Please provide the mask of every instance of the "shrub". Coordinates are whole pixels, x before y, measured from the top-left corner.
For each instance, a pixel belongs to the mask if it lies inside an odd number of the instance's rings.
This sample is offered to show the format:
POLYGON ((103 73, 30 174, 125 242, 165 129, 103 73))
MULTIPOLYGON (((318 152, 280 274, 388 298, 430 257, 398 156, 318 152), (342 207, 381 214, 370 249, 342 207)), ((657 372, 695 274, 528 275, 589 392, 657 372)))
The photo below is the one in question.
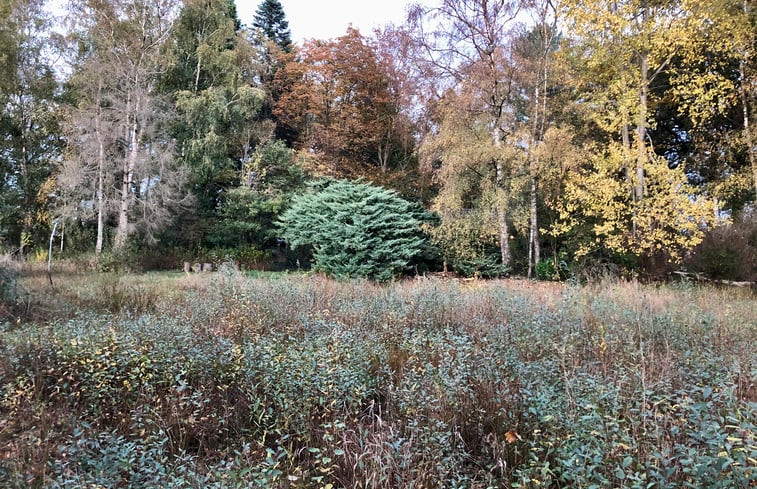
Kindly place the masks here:
POLYGON ((314 191, 295 198, 291 208, 285 212, 281 219, 285 237, 293 248, 307 245, 312 246, 316 269, 337 277, 350 277, 369 278, 383 281, 396 277, 409 269, 414 260, 424 252, 426 240, 420 228, 427 216, 419 206, 403 199, 394 191, 364 183, 341 180, 325 180, 314 185, 314 191))
POLYGON ((560 281, 565 280, 570 277, 570 270, 567 264, 564 260, 546 259, 548 260, 542 260, 537 263, 535 269, 537 280, 549 280, 560 281))
POLYGON ((17 304, 18 298, 18 293, 17 274, 11 267, 7 258, 0 257, 0 320, 11 316, 17 304))
POLYGON ((475 258, 459 260, 454 262, 453 267, 456 273, 466 277, 487 278, 495 278, 505 276, 508 269, 500 263, 498 257, 488 255, 479 258, 475 258))
POLYGON ((712 279, 723 279, 757 281, 757 218, 757 209, 752 210, 746 209, 729 224, 715 228, 708 233, 701 244, 695 249, 687 260, 687 264, 692 270, 703 273, 712 279))
POLYGON ((111 301, 119 308, 120 292, 109 295, 97 281, 99 308, 93 303, 68 320, 14 325, 0 331, 0 487, 138 487, 269 488, 352 487, 365 489, 459 487, 624 487, 754 487, 757 420, 753 341, 757 320, 752 291, 738 289, 682 288, 611 282, 586 287, 515 280, 467 283, 434 279, 406 281, 386 286, 365 281, 334 281, 318 275, 254 279, 230 272, 211 276, 164 276, 166 296, 156 296, 147 314, 95 314, 111 301))

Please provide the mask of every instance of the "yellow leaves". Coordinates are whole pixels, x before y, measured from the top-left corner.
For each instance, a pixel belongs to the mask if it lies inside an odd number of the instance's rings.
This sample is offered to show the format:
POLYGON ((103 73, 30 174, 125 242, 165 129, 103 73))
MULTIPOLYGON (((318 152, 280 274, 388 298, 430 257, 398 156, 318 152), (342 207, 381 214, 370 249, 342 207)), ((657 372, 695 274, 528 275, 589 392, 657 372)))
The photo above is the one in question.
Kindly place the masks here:
POLYGON ((557 205, 561 220, 549 230, 552 235, 563 235, 589 223, 592 235, 585 237, 575 253, 577 257, 583 256, 602 246, 618 253, 631 253, 641 256, 650 256, 662 253, 667 255, 674 261, 680 259, 684 251, 692 248, 701 242, 704 230, 712 226, 716 220, 714 203, 688 184, 682 168, 670 170, 664 158, 653 158, 645 167, 647 195, 641 200, 635 201, 630 197, 635 179, 627 180, 623 168, 622 147, 612 145, 605 155, 598 154, 590 160, 590 165, 582 171, 570 173, 562 201, 557 205))
POLYGON ((672 93, 679 102, 679 113, 688 115, 696 125, 703 124, 724 113, 738 103, 737 89, 733 81, 725 77, 721 71, 709 70, 705 72, 689 72, 679 73, 672 77, 673 85, 672 93))
POLYGON ((753 183, 752 176, 750 172, 751 168, 745 167, 733 173, 718 181, 709 189, 712 195, 719 200, 724 201, 730 201, 738 199, 745 194, 751 191, 753 183))

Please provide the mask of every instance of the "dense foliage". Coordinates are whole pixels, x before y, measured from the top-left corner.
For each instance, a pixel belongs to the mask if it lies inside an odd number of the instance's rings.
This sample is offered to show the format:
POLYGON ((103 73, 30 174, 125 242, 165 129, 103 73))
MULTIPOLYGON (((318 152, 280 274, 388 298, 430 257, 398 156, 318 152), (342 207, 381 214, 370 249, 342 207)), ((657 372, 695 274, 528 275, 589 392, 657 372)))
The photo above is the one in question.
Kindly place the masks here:
POLYGON ((286 52, 291 51, 292 47, 291 35, 282 5, 278 0, 263 0, 258 7, 253 20, 253 27, 260 29, 265 37, 275 43, 281 49, 286 52))
MULTIPOLYGON (((755 424, 755 338, 757 323, 752 293, 687 286, 651 288, 632 283, 606 283, 590 288, 516 281, 462 285, 455 282, 419 281, 383 286, 365 282, 335 282, 316 276, 249 280, 229 272, 213 278, 148 276, 127 278, 69 274, 68 286, 37 304, 55 319, 45 324, 4 325, 0 340, 0 484, 4 487, 361 487, 365 488, 500 487, 752 487, 757 479, 755 424)), ((38 292, 45 282, 29 277, 24 285, 38 292)))
POLYGON ((290 208, 280 217, 284 236, 292 247, 309 246, 313 249, 314 268, 336 277, 371 278, 379 280, 387 280, 399 276, 408 270, 412 264, 426 249, 426 241, 421 229, 422 222, 429 219, 421 207, 399 197, 396 192, 365 183, 342 180, 327 180, 313 185, 313 193, 296 196, 290 208))
MULTIPOLYGON (((42 253, 57 221, 56 251, 76 255, 93 252, 97 261, 173 269, 207 255, 233 255, 231 247, 257 250, 262 268, 296 267, 273 226, 307 182, 327 178, 371 181, 433 211, 441 222, 426 229, 439 257, 429 267, 471 276, 525 275, 531 278, 592 275, 598 269, 645 278, 662 278, 673 272, 704 272, 709 278, 734 279, 752 275, 702 264, 737 260, 731 249, 724 258, 708 244, 734 231, 728 224, 753 214, 757 192, 757 160, 753 121, 757 107, 754 4, 740 0, 619 0, 610 5, 600 0, 443 0, 437 5, 412 4, 403 23, 364 33, 351 25, 341 37, 294 42, 281 1, 263 0, 242 19, 234 0, 7 0, 0 7, 0 106, 0 248, 29 258, 42 253), (562 273, 544 273, 549 260, 565 262, 562 273)), ((749 251, 748 239, 738 239, 738 249, 749 251)), ((399 275, 400 265, 386 271, 385 277, 399 275)))

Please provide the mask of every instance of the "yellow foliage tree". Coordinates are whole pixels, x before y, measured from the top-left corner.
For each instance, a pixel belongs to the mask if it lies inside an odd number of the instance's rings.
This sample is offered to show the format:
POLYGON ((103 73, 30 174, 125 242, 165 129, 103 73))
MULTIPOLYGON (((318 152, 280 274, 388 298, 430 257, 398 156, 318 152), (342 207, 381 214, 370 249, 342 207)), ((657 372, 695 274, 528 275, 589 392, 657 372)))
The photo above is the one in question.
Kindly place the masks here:
POLYGON ((600 0, 567 0, 565 13, 573 38, 575 52, 586 59, 584 70, 576 74, 581 80, 586 94, 584 102, 594 123, 608 135, 609 142, 587 148, 591 157, 568 177, 563 197, 557 207, 562 220, 550 230, 557 237, 573 230, 584 220, 590 224, 590 234, 576 252, 577 257, 587 254, 597 247, 605 247, 617 253, 629 253, 643 257, 666 256, 675 261, 701 241, 705 229, 713 225, 716 218, 715 203, 688 183, 682 166, 670 170, 667 160, 655 154, 648 130, 654 126, 650 85, 669 68, 674 57, 680 56, 702 31, 707 22, 707 0, 622 0, 611 2, 600 0))
POLYGON ((645 167, 646 185, 647 192, 644 199, 636 200, 628 191, 627 182, 622 177, 625 160, 622 147, 614 143, 604 152, 596 152, 578 169, 568 174, 563 195, 556 206, 560 215, 560 221, 549 230, 553 236, 563 236, 588 223, 589 233, 585 236, 575 252, 576 259, 603 248, 608 249, 616 253, 643 256, 664 256, 675 262, 680 261, 685 252, 701 242, 706 229, 711 227, 717 219, 717 211, 714 201, 699 194, 698 189, 688 184, 685 174, 678 169, 671 171, 663 157, 652 157, 645 167))
MULTIPOLYGON (((431 236, 444 252, 445 262, 460 263, 486 262, 486 249, 497 246, 502 249, 500 219, 504 213, 512 219, 511 211, 516 204, 518 189, 525 184, 527 176, 524 152, 516 147, 513 141, 503 137, 495 142, 491 138, 487 115, 481 115, 467 109, 471 102, 470 95, 462 88, 457 91, 449 91, 437 107, 440 119, 437 132, 422 143, 420 157, 427 171, 432 172, 440 190, 432 203, 432 208, 442 219, 441 225, 429 229, 431 236)), ((508 266, 508 262, 503 260, 503 265, 508 266)))

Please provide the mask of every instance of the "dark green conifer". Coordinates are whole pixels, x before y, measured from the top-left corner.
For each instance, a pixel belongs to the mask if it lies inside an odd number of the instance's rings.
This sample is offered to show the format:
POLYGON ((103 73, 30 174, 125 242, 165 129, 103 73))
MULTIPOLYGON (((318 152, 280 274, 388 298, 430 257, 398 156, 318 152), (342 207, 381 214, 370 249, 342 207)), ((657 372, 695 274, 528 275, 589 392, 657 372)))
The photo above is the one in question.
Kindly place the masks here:
POLYGON ((290 52, 292 47, 291 36, 283 8, 279 0, 264 0, 259 6, 254 17, 253 23, 253 27, 261 30, 266 37, 278 45, 284 52, 290 52))

